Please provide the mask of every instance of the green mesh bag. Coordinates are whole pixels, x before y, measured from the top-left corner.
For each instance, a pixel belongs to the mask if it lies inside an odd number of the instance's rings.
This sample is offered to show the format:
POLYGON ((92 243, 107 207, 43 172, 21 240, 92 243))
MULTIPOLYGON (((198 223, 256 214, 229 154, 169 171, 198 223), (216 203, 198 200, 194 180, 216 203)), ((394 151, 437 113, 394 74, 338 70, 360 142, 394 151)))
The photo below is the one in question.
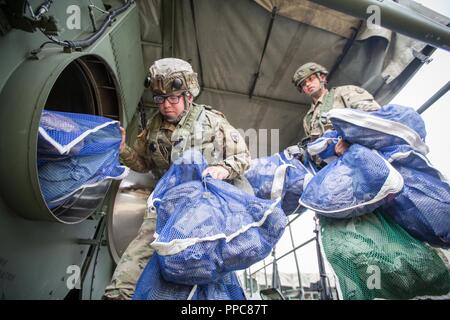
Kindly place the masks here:
POLYGON ((350 219, 340 220, 320 217, 322 247, 326 257, 334 270, 339 281, 340 288, 344 299, 409 299, 420 296, 437 296, 449 294, 450 286, 450 274, 446 263, 435 250, 412 237, 391 219, 376 211, 372 213, 350 219))

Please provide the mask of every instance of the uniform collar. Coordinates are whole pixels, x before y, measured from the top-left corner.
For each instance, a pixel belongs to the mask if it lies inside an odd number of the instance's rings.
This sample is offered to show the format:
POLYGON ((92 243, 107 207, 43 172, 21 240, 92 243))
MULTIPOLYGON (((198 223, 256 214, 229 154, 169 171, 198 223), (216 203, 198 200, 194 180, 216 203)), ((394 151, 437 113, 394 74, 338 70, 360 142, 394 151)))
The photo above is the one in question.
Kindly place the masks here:
POLYGON ((310 109, 311 111, 315 109, 318 105, 322 104, 325 97, 329 92, 328 90, 326 93, 319 98, 316 102, 317 103, 312 102, 311 105, 311 109, 310 109))
POLYGON ((187 112, 186 111, 184 115, 176 125, 178 127, 184 126, 183 125, 189 115, 192 111, 194 107, 194 106, 198 105, 196 103, 192 102, 190 107, 188 111, 187 112))
POLYGON ((173 132, 175 130, 176 126, 176 124, 172 123, 169 122, 164 120, 161 125, 161 129, 165 129, 170 131, 173 132))

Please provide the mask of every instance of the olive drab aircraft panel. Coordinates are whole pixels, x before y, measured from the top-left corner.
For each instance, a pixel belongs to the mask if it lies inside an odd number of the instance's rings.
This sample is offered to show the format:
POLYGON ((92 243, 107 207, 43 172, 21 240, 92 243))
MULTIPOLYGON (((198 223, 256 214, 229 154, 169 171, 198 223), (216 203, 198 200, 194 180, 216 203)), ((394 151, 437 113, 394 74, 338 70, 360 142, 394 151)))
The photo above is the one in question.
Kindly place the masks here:
MULTIPOLYGON (((31 53, 48 39, 40 32, 30 33, 14 28, 0 38, 2 56, 0 80, 0 123, 2 137, 0 147, 2 158, 1 168, 0 233, 0 243, 1 297, 5 299, 64 299, 71 289, 82 289, 80 297, 87 299, 100 299, 115 267, 107 245, 106 231, 108 206, 103 204, 107 190, 117 190, 117 184, 105 183, 93 188, 87 188, 76 194, 70 202, 53 210, 48 209, 41 194, 37 174, 36 157, 37 131, 42 109, 98 114, 120 121, 125 124, 130 123, 143 89, 142 80, 145 74, 139 36, 138 8, 132 3, 124 12, 117 16, 105 32, 92 44, 82 49, 64 51, 60 46, 47 45, 35 54, 31 53), (126 42, 126 52, 121 48, 114 47, 126 42)), ((50 6, 49 15, 54 15, 62 26, 58 37, 62 39, 85 39, 93 33, 88 11, 89 1, 80 1, 77 5, 80 9, 81 29, 70 29, 66 24, 72 3, 68 1, 57 1, 50 6)), ((100 26, 105 14, 96 11, 96 27, 100 26)), ((36 9, 43 1, 30 1, 30 5, 36 9)), ((105 10, 102 1, 93 1, 95 5, 105 10)))
MULTIPOLYGON (((197 102, 213 106, 224 113, 233 126, 244 130, 259 129, 259 139, 267 140, 268 148, 250 149, 253 157, 272 154, 299 141, 302 137, 301 120, 309 107, 307 98, 296 90, 291 83, 292 75, 298 66, 308 61, 316 61, 330 70, 330 85, 352 84, 364 87, 382 104, 388 102, 429 58, 434 48, 426 44, 422 36, 437 26, 429 23, 430 18, 442 26, 449 24, 450 19, 407 0, 401 0, 399 4, 412 7, 405 28, 415 33, 402 36, 385 29, 372 33, 361 19, 361 8, 353 1, 346 1, 347 7, 329 9, 305 0, 299 0, 295 6, 288 6, 292 1, 186 0, 83 0, 79 1, 5 0, 0 3, 0 224, 0 298, 5 299, 59 299, 68 298, 99 299, 113 272, 114 266, 139 225, 144 207, 139 179, 130 178, 121 182, 107 182, 94 188, 86 188, 72 197, 70 202, 53 210, 48 209, 41 194, 37 172, 37 132, 42 109, 102 115, 121 122, 127 130, 127 142, 132 142, 144 120, 157 110, 153 105, 151 92, 144 89, 144 78, 148 68, 156 59, 173 56, 190 62, 199 76, 201 91, 197 102), (131 193, 137 200, 134 216, 122 199, 131 193)), ((317 1, 320 5, 331 5, 337 1, 317 1)))

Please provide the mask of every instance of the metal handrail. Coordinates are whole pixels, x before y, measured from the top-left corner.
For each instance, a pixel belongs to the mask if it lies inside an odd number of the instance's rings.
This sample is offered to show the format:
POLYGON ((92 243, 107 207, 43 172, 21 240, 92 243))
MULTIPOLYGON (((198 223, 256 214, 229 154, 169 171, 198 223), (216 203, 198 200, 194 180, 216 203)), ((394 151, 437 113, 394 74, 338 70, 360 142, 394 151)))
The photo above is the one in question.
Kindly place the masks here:
MULTIPOLYGON (((289 226, 291 224, 298 218, 302 215, 302 213, 298 213, 300 214, 296 214, 298 215, 296 216, 287 223, 286 226, 289 226)), ((294 213, 297 211, 300 206, 300 205, 295 209, 294 213)))
POLYGON ((309 243, 317 239, 314 237, 310 239, 291 250, 287 252, 281 256, 277 258, 274 258, 273 261, 266 265, 249 274, 250 277, 254 274, 258 272, 277 261, 281 260, 283 258, 294 251, 298 250, 299 249, 309 243))
POLYGON ((440 89, 430 98, 416 111, 420 114, 424 112, 426 110, 444 95, 450 90, 450 81, 449 81, 440 89))
MULTIPOLYGON (((296 267, 298 279, 299 288, 303 288, 301 278, 300 269, 298 261, 297 253, 298 252, 294 251, 294 256, 296 267)), ((288 226, 289 230, 292 247, 294 248, 295 244, 292 231, 291 225, 288 226)), ((303 292, 300 292, 301 296, 303 295, 303 292)))

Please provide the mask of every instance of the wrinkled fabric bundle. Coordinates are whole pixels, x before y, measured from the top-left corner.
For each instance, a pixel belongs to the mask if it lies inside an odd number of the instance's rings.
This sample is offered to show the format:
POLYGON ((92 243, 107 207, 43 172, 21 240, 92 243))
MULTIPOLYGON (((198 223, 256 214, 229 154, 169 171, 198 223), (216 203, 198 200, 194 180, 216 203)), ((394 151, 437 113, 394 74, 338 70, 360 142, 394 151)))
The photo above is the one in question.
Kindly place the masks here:
POLYGON ((257 197, 264 199, 274 199, 281 196, 281 200, 282 208, 287 215, 294 213, 301 213, 306 208, 298 208, 300 197, 303 191, 304 181, 311 175, 301 162, 295 158, 286 156, 285 152, 281 152, 272 156, 259 158, 252 160, 250 168, 245 172, 245 176, 251 185, 257 197))
POLYGON ((389 146, 406 144, 418 152, 425 155, 428 153, 428 148, 424 142, 426 134, 424 121, 418 113, 412 108, 396 105, 386 105, 374 112, 365 112, 360 110, 350 109, 333 109, 328 112, 327 116, 332 123, 334 128, 343 139, 351 143, 356 143, 367 147, 373 149, 379 150, 389 146))
POLYGON ((325 217, 320 218, 322 246, 327 259, 330 263, 339 280, 340 289, 344 299, 356 300, 380 298, 385 299, 410 299, 415 297, 428 295, 437 296, 449 294, 450 285, 450 274, 448 268, 448 262, 443 255, 438 251, 415 239, 387 216, 378 210, 374 213, 370 213, 350 219, 342 220, 332 219, 325 217))
POLYGON ((174 163, 169 170, 161 179, 156 187, 151 200, 157 212, 156 239, 152 244, 158 254, 163 277, 168 281, 186 285, 205 284, 217 281, 231 271, 244 269, 266 257, 283 234, 287 219, 280 205, 280 198, 274 201, 261 199, 244 192, 226 182, 214 179, 209 176, 201 177, 201 173, 207 166, 205 162, 190 164, 185 160, 190 157, 191 152, 186 152, 181 163, 174 163))
POLYGON ((178 284, 165 280, 162 276, 159 261, 160 257, 156 254, 151 257, 149 262, 143 271, 137 283, 135 292, 133 296, 133 300, 245 300, 245 296, 235 272, 231 272, 225 275, 218 281, 204 285, 188 285, 178 284))
POLYGON ((307 149, 308 153, 312 156, 317 156, 325 162, 329 163, 338 158, 335 153, 335 147, 339 140, 338 132, 334 130, 327 131, 320 137, 313 142, 308 144, 307 149))
POLYGON ((404 178, 405 187, 397 197, 384 206, 384 210, 398 223, 412 235, 431 244, 443 247, 449 247, 450 217, 450 199, 448 182, 429 162, 425 156, 429 150, 425 144, 426 132, 424 122, 418 113, 411 108, 395 105, 387 105, 375 112, 368 113, 355 110, 331 110, 328 116, 338 133, 348 141, 354 143, 360 143, 368 147, 377 149, 393 166, 404 178))
POLYGON ((44 110, 41 116, 38 139, 37 154, 38 173, 41 190, 48 207, 53 208, 63 204, 72 195, 83 188, 93 186, 107 179, 123 179, 128 173, 129 169, 119 164, 119 149, 121 141, 119 122, 106 118, 92 115, 50 111, 44 110))
POLYGON ((300 199, 300 204, 322 215, 334 218, 348 218, 364 214, 373 210, 401 191, 403 184, 403 180, 400 174, 381 156, 377 152, 354 143, 343 155, 318 172, 310 181, 307 185, 300 199))
POLYGON ((386 148, 381 152, 385 157, 403 177, 405 186, 400 194, 383 206, 383 210, 387 213, 401 226, 413 236, 418 239, 440 247, 450 247, 450 187, 449 183, 441 173, 433 167, 426 157, 415 151, 409 145, 403 145, 386 148))
MULTIPOLYGON (((349 142, 354 143, 343 156, 320 171, 317 175, 326 175, 326 170, 334 170, 333 165, 339 164, 358 143, 372 149, 390 163, 390 170, 403 178, 403 187, 398 194, 386 197, 382 201, 366 207, 367 215, 362 209, 357 212, 360 216, 344 220, 331 219, 322 215, 320 219, 322 244, 327 259, 336 273, 344 299, 409 299, 420 296, 448 295, 450 287, 450 278, 448 262, 439 252, 419 240, 443 247, 448 247, 449 219, 449 191, 447 182, 429 163, 424 155, 429 151, 424 142, 426 134, 423 120, 413 109, 394 105, 388 105, 375 112, 368 113, 350 109, 330 111, 328 116, 339 135, 349 142), (380 208, 370 212, 380 204, 380 208)), ((372 163, 373 159, 366 155, 354 163, 361 172, 370 168, 381 178, 385 171, 372 163)), ((372 179, 372 175, 366 172, 363 177, 379 186, 382 180, 372 179)), ((317 199, 312 199, 320 204, 321 195, 317 195, 317 199)), ((325 176, 331 181, 340 177, 325 176)), ((302 196, 308 196, 308 185, 302 196)), ((344 195, 336 188, 338 195, 344 195)))

